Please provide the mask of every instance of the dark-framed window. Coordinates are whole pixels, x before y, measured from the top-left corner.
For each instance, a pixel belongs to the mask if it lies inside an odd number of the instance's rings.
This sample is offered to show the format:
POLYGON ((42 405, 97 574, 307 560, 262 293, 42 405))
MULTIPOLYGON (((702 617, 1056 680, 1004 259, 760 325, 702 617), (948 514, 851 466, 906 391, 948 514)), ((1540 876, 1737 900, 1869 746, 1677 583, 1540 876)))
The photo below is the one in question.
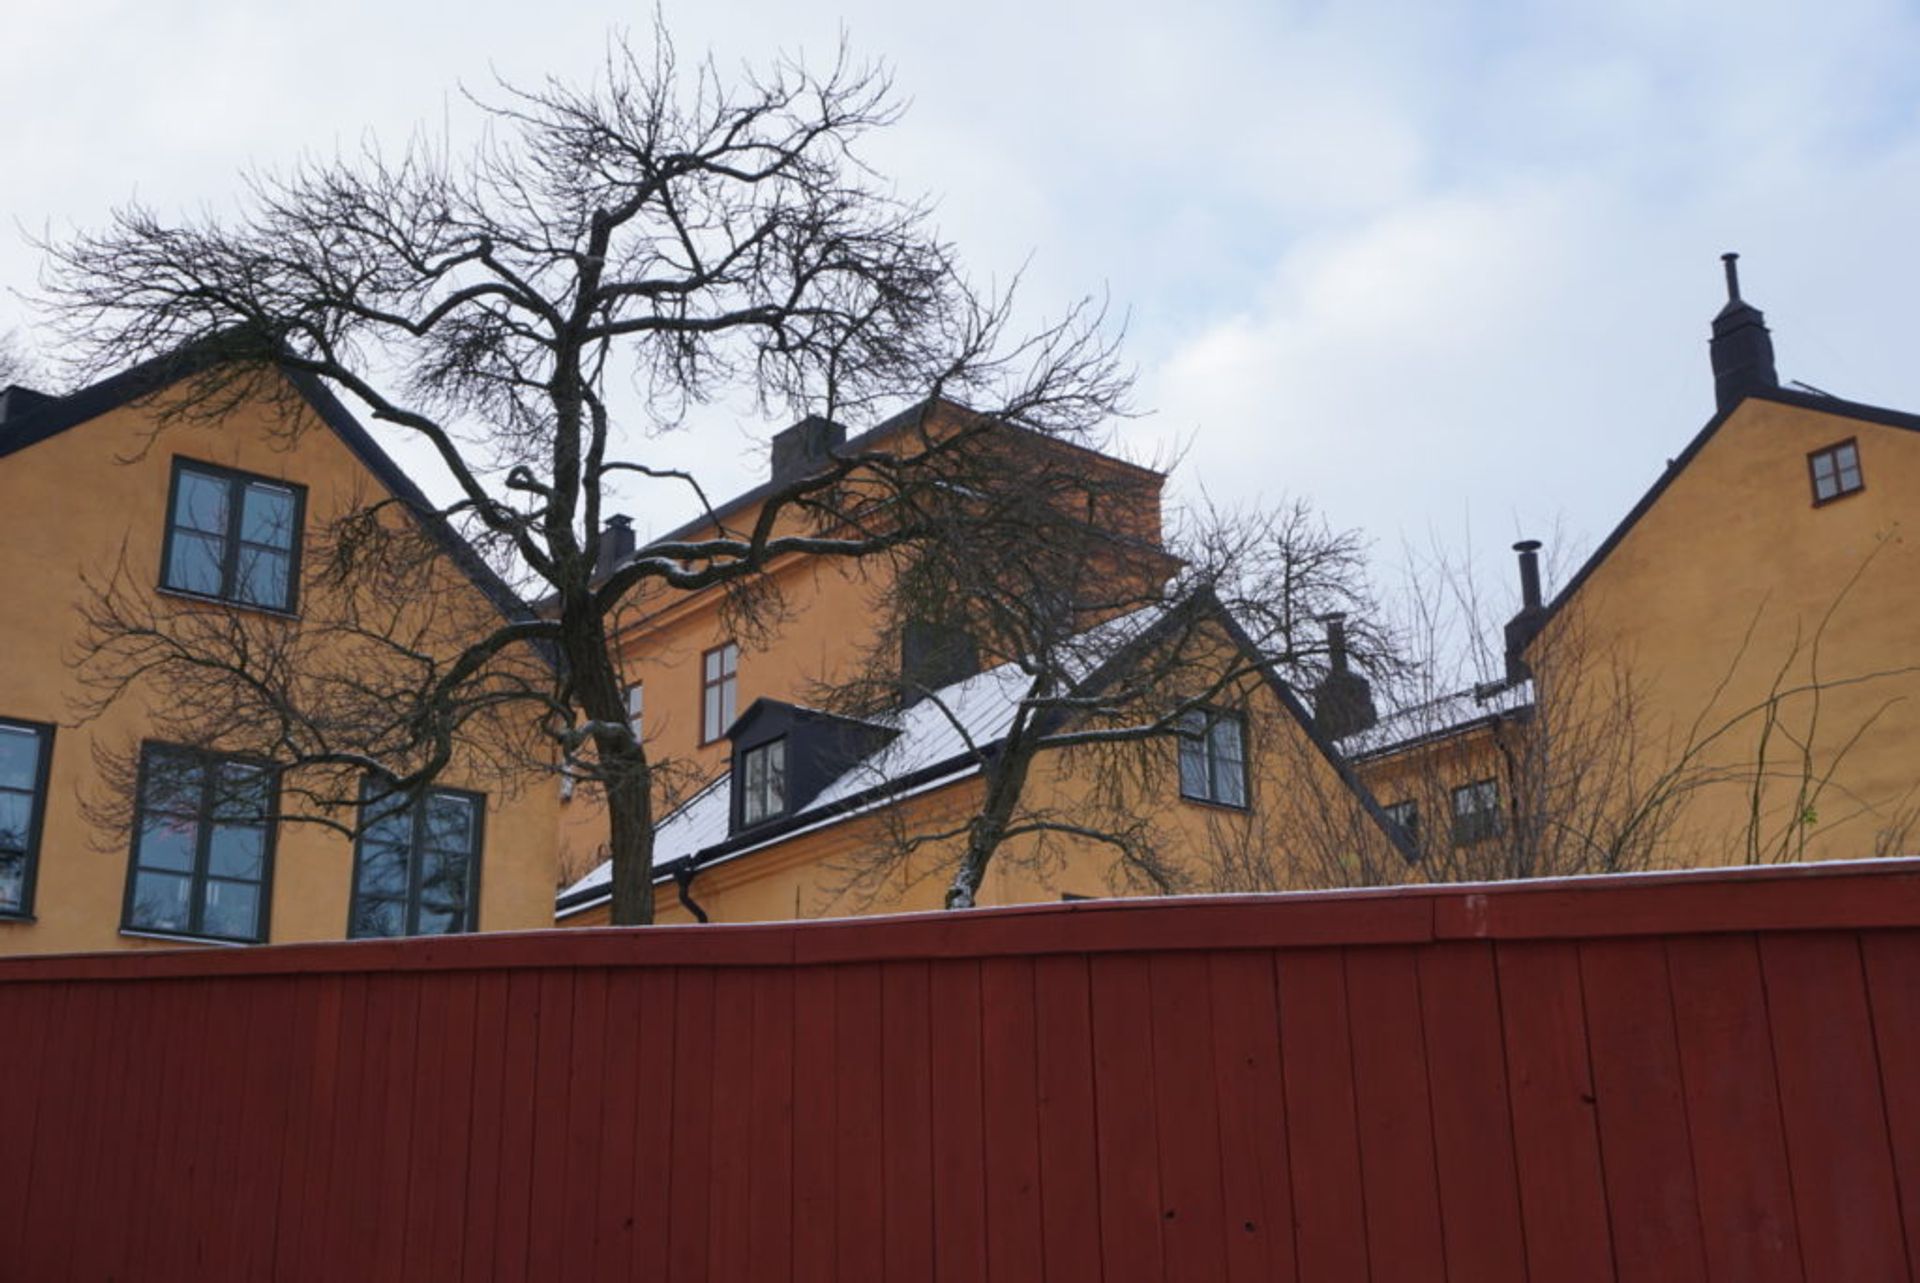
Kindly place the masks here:
POLYGON ((241 942, 259 942, 267 937, 271 882, 276 794, 272 769, 256 760, 152 742, 143 745, 139 771, 137 807, 122 929, 241 942))
POLYGON ((0 718, 0 917, 29 916, 33 910, 33 894, 48 785, 54 728, 48 724, 0 718))
POLYGON ((1248 800, 1245 746, 1245 718, 1239 713, 1225 710, 1197 709, 1181 715, 1177 729, 1180 790, 1182 798, 1242 808, 1248 800))
POLYGON ((1487 779, 1454 788, 1451 793, 1452 815, 1452 841, 1457 846, 1470 845, 1497 836, 1502 830, 1499 790, 1497 780, 1487 779))
POLYGON ((162 560, 161 586, 167 590, 263 609, 292 612, 296 606, 305 487, 178 457, 174 459, 162 560))
POLYGON ((786 740, 784 736, 746 750, 741 756, 738 774, 738 785, 741 791, 740 822, 743 828, 783 815, 787 808, 786 740))
POLYGON ((736 643, 730 641, 703 653, 701 664, 701 744, 711 743, 721 738, 737 716, 737 702, 739 651, 736 643))
POLYGON ((1417 845, 1419 838, 1419 814, 1417 801, 1409 799, 1385 805, 1382 809, 1383 813, 1389 824, 1411 844, 1417 845))
POLYGON ((461 933, 476 929, 485 799, 482 794, 452 789, 433 789, 416 799, 390 794, 386 782, 369 779, 362 784, 360 836, 356 844, 348 936, 354 938, 461 933))
POLYGON ((1860 491, 1864 486, 1857 439, 1850 439, 1808 454, 1808 464, 1814 504, 1818 506, 1860 491))

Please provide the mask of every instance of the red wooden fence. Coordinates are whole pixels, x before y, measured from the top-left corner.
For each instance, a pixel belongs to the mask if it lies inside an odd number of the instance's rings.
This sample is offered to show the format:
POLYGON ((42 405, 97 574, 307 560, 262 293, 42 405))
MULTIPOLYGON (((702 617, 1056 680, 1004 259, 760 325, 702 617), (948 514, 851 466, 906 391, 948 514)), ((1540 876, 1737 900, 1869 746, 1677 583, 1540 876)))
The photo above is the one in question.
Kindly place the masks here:
POLYGON ((1920 861, 1485 888, 1078 905, 822 924, 560 932, 444 940, 0 962, 0 1278, 11 1280, 1183 1279, 1414 1280, 1869 1280, 1913 1278, 1920 1222, 1920 861))

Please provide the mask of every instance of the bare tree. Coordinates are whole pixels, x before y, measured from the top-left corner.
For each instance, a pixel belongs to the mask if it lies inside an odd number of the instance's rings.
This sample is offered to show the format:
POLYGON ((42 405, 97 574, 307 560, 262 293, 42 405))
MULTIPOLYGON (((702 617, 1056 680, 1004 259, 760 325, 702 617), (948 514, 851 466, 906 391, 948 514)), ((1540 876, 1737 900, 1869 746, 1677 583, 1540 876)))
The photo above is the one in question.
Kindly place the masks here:
MULTIPOLYGON (((948 908, 971 907, 992 864, 1009 861, 1041 876, 1058 870, 1068 851, 1104 850, 1110 857, 1112 890, 1169 893, 1211 883, 1210 856, 1161 822, 1166 809, 1147 800, 1174 795, 1175 775, 1217 754, 1248 766, 1220 783, 1229 806, 1246 812, 1235 832, 1278 821, 1287 784, 1262 778, 1290 744, 1312 749, 1294 724, 1272 682, 1312 680, 1328 661, 1320 617, 1330 611, 1354 612, 1356 649, 1385 658, 1368 618, 1364 544, 1355 533, 1333 531, 1303 502, 1264 512, 1206 510, 1184 521, 1163 547, 1156 515, 1144 520, 1125 474, 1035 463, 1018 508, 921 549, 877 594, 876 614, 885 624, 860 676, 828 693, 831 703, 859 714, 911 703, 953 732, 980 781, 977 804, 956 808, 890 806, 873 821, 879 837, 843 866, 839 892, 868 897, 907 878, 939 876, 948 908), (891 649, 895 637, 921 638, 919 657, 891 649)), ((1324 814, 1362 844, 1387 845, 1350 788, 1340 783, 1323 796, 1324 814)), ((1281 773, 1333 778, 1322 760, 1289 760, 1281 773)), ((868 765, 878 781, 900 766, 882 751, 868 765)))
POLYGON ((1120 409, 1127 386, 1096 307, 1022 337, 1013 331, 1011 296, 977 291, 920 204, 902 200, 858 159, 863 138, 897 119, 887 74, 841 55, 822 72, 790 60, 728 80, 711 61, 683 68, 662 29, 647 52, 617 40, 593 85, 505 86, 478 107, 489 131, 470 154, 426 142, 251 178, 251 210, 237 220, 170 221, 138 205, 119 210, 108 228, 51 245, 46 295, 85 371, 178 354, 177 379, 156 401, 165 422, 216 417, 253 398, 276 397, 287 436, 310 429, 301 381, 324 380, 385 426, 426 444, 452 479, 454 498, 439 507, 369 499, 327 534, 332 620, 308 612, 271 645, 242 622, 215 623, 131 599, 125 580, 104 571, 80 663, 101 699, 119 698, 134 680, 207 703, 167 699, 176 736, 260 754, 328 813, 353 805, 368 775, 398 795, 418 795, 488 723, 496 761, 557 769, 606 796, 615 923, 649 922, 656 767, 628 725, 610 618, 633 592, 725 590, 751 611, 771 560, 790 553, 850 559, 925 542, 957 519, 946 473, 981 442, 1012 430, 1057 440, 1083 436, 1120 409), (599 561, 611 490, 690 493, 712 515, 697 477, 660 464, 649 443, 701 406, 745 397, 765 412, 855 419, 900 398, 957 400, 980 413, 929 419, 882 451, 839 452, 821 470, 775 489, 744 526, 651 548, 611 570, 599 561), (438 617, 427 628, 379 608, 378 587, 407 563, 400 516, 456 521, 543 606, 489 622, 438 617))

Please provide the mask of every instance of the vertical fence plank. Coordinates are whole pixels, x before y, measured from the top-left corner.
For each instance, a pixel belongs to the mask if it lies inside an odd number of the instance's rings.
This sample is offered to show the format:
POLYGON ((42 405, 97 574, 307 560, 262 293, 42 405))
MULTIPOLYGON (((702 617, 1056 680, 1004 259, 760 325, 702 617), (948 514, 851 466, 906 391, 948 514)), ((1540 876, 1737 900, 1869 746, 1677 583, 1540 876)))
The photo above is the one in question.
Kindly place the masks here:
POLYGON ((935 1227, 933 1279, 940 1283, 983 1283, 986 1278, 985 1123, 983 1111, 982 1004, 978 963, 968 960, 934 962, 929 979, 931 1106, 931 1149, 935 1227))
POLYGON ((1420 953, 1419 975, 1438 1176, 1449 1280, 1483 1283, 1515 1283, 1526 1278, 1525 1250, 1504 1056, 1498 990, 1490 945, 1477 943, 1431 945, 1420 953))
POLYGON ((1789 1170, 1758 952, 1750 935, 1679 937, 1668 942, 1669 967, 1709 1278, 1759 1283, 1796 1283, 1802 1276, 1789 1170))
MULTIPOLYGON (((164 988, 132 982, 127 985, 131 1001, 122 1029, 123 1046, 121 1100, 113 1129, 118 1161, 110 1163, 110 1182, 98 1205, 98 1278, 127 1278, 131 1268, 129 1241, 145 1196, 145 1177, 151 1161, 152 1138, 158 1112, 159 1094, 156 1051, 168 1031, 161 1015, 167 1006, 164 988)), ((0 1135, 11 1134, 0 1121, 0 1135)), ((0 1096, 33 1094, 0 1092, 0 1096)), ((31 1036, 32 1030, 21 1029, 22 1036, 31 1036)), ((1 1016, 0 1027, 8 1027, 1 1016)))
POLYGON ((882 1055, 882 981, 877 965, 840 967, 836 976, 837 1253, 840 1278, 879 1279, 884 1271, 885 1214, 882 1055))
POLYGON ((796 1283, 826 1283, 839 1277, 836 1230, 838 1217, 837 1160, 838 1132, 836 1054, 838 1044, 836 1002, 837 977, 831 967, 817 966, 799 970, 794 979, 794 1023, 793 1278, 796 1283))
POLYGON ((882 1088, 886 1214, 885 1277, 895 1280, 925 1280, 932 1273, 934 1226, 931 1120, 931 1046, 928 963, 917 960, 886 963, 882 969, 883 1021, 882 1088))
POLYGON ((1438 1193, 1434 1185, 1434 1145, 1415 953, 1409 948, 1381 946, 1347 950, 1344 959, 1370 1270, 1375 1283, 1444 1278, 1445 1258, 1438 1193))
MULTIPOLYGON (((0 1147, 0 1241, 24 1246, 33 1174, 36 1122, 44 1094, 40 1084, 47 1081, 44 1065, 54 1023, 53 1013, 65 998, 65 986, 20 983, 0 986, 0 1027, 9 1031, 6 1077, 26 1086, 15 1090, 0 1090, 0 1133, 8 1142, 0 1147)), ((158 1007, 157 993, 149 1006, 158 1007)))
POLYGON ((476 974, 473 1047, 471 1067, 471 1117, 459 1226, 458 1277, 468 1283, 488 1283, 492 1280, 499 1190, 498 1170, 505 1163, 507 1038, 512 983, 507 972, 495 970, 476 974))
POLYGON ((633 1277, 635 1217, 636 1133, 639 1109, 655 1106, 662 1089, 658 1082, 643 1082, 641 1054, 643 1031, 642 973, 632 968, 613 969, 607 980, 605 1049, 601 1077, 595 1085, 594 1100, 603 1132, 588 1201, 581 1209, 594 1238, 591 1280, 608 1283, 633 1277))
POLYGON ((1220 1116, 1224 1207, 1228 1234, 1227 1277, 1232 1280, 1276 1280, 1290 1283, 1296 1276, 1285 1095, 1278 1040, 1279 1023, 1272 953, 1245 951, 1210 954, 1215 1065, 1220 1116))
POLYGON ((1063 955, 1035 959, 1034 986, 1037 1019, 1038 1113, 1039 1168, 1044 1185, 1042 1204, 1044 1262, 1048 1283, 1094 1283, 1101 1275, 1099 1183, 1088 962, 1084 956, 1063 955))
POLYGON ((1369 1279, 1367 1211, 1361 1168, 1353 1067, 1343 957, 1337 949, 1287 951, 1277 964, 1282 1066, 1289 1111, 1289 1133, 1296 1211, 1296 1250, 1303 1279, 1369 1279))
POLYGON ((373 1215, 373 1258, 368 1277, 399 1282, 403 1277, 405 1246, 410 1223, 408 1200, 411 1151, 417 1141, 415 1103, 418 1068, 420 999, 425 980, 417 974, 395 974, 385 982, 391 993, 385 1037, 388 1047, 382 1106, 384 1117, 379 1133, 380 1141, 373 1215))
POLYGON ((990 958, 980 963, 983 1019, 983 1089, 986 1154, 985 1166, 989 1277, 996 1280, 1042 1277, 1044 1269, 1040 1209, 1041 1172, 1037 1130, 1038 1104, 1033 961, 1023 958, 990 958))
MULTIPOLYGON (((445 978, 446 1019, 439 1036, 443 1047, 436 1087, 437 1109, 432 1123, 439 1138, 435 1166, 426 1173, 426 1208, 410 1238, 426 1244, 419 1272, 409 1272, 408 1278, 432 1277, 435 1272, 451 1280, 463 1273, 464 1215, 471 1143, 476 1129, 472 1109, 473 1087, 480 1049, 477 1043, 477 1009, 479 982, 475 973, 461 972, 445 978)), ((480 1124, 491 1129, 491 1118, 480 1124)))
POLYGON ((446 1163, 451 1138, 449 1077, 453 1066, 448 1045, 449 993, 444 978, 423 976, 416 1005, 416 1051, 408 1107, 411 1142, 406 1153, 404 1230, 398 1243, 396 1278, 409 1281, 430 1277, 429 1270, 441 1268, 445 1258, 436 1255, 434 1208, 437 1181, 446 1163))
POLYGON ((1911 1272, 1920 1277, 1920 932, 1864 932, 1862 946, 1888 1121, 1888 1133, 1894 1156, 1911 1272))
POLYGON ((469 1258, 487 1266, 495 1283, 528 1278, 530 1191, 536 1129, 541 1114, 537 1068, 538 1041, 545 1016, 541 972, 518 970, 508 973, 504 1025, 501 1040, 498 1161, 493 1166, 494 1183, 489 1220, 470 1222, 470 1228, 492 1236, 491 1249, 469 1242, 469 1258))
POLYGON ((753 975, 743 968, 720 970, 714 984, 713 1115, 708 1171, 710 1211, 708 1225, 707 1278, 718 1283, 747 1283, 749 1258, 745 1219, 751 1176, 749 1165, 752 1136, 751 1094, 753 1082, 753 975))
POLYGON ((676 1183, 673 1162, 681 1112, 676 1104, 692 1086, 678 1080, 679 1050, 677 1023, 679 972, 660 967, 640 977, 640 1078, 626 1088, 640 1095, 631 1155, 633 1170, 631 1210, 633 1259, 628 1279, 660 1279, 668 1274, 671 1245, 670 1216, 674 1205, 676 1183))
POLYGON ((675 990, 673 1094, 663 1105, 672 1111, 670 1204, 671 1210, 668 1226, 668 1278, 689 1282, 708 1277, 709 1171, 715 1103, 713 1091, 715 1012, 715 975, 710 969, 688 968, 677 973, 675 990))
POLYGON ((556 1250, 560 1276, 571 1279, 591 1278, 595 1270, 594 1253, 597 1237, 594 1182, 600 1170, 600 1152, 608 1137, 604 1103, 607 1026, 608 973, 602 968, 581 968, 573 973, 571 1036, 566 1069, 566 1105, 563 1113, 549 1113, 542 1125, 560 1130, 564 1138, 561 1179, 556 1183, 555 1207, 551 1213, 559 1222, 556 1250))
POLYGON ((791 1273, 793 1254, 793 1213, 794 977, 786 969, 761 969, 752 974, 753 1055, 750 1112, 749 1184, 744 1215, 748 1251, 746 1277, 758 1281, 786 1279, 791 1273))
POLYGON ((571 968, 550 968, 540 973, 539 990, 540 1017, 535 1061, 533 1151, 528 1194, 528 1271, 531 1278, 560 1278, 565 1276, 567 1238, 576 1218, 564 1204, 568 1158, 569 1097, 572 1080, 573 1031, 576 1023, 575 988, 578 972, 571 968))
POLYGON ((1614 1254, 1621 1281, 1705 1277, 1706 1264, 1665 954, 1663 941, 1628 939, 1582 943, 1580 953, 1599 1130, 1613 1230, 1614 1254))
POLYGON ((304 1094, 295 1100, 296 1134, 305 1156, 300 1167, 288 1172, 282 1184, 272 1278, 291 1280, 321 1276, 331 1206, 329 1185, 341 1111, 338 1105, 344 1077, 349 1071, 341 1061, 346 1022, 346 977, 327 974, 315 982, 309 1019, 305 1022, 304 1094))
POLYGON ((1206 956, 1192 952, 1155 955, 1150 964, 1153 1082, 1162 1200, 1162 1231, 1167 1279, 1214 1283, 1225 1275, 1219 1119, 1212 1054, 1213 1034, 1206 956))
POLYGON ((1140 955, 1098 955, 1089 962, 1091 995, 1104 1271, 1107 1280, 1156 1279, 1163 1277, 1162 1203, 1156 1130, 1153 1118, 1152 1000, 1148 959, 1140 955))
POLYGON ((1775 933, 1761 938, 1760 949, 1788 1152, 1791 1157, 1797 1227, 1808 1279, 1892 1279, 1906 1274, 1907 1265, 1878 1064, 1859 944, 1851 933, 1775 933))
POLYGON ((1498 945, 1496 954, 1520 1191, 1525 1216, 1527 1260, 1534 1278, 1599 1283, 1615 1278, 1577 945, 1559 942, 1511 942, 1498 945))

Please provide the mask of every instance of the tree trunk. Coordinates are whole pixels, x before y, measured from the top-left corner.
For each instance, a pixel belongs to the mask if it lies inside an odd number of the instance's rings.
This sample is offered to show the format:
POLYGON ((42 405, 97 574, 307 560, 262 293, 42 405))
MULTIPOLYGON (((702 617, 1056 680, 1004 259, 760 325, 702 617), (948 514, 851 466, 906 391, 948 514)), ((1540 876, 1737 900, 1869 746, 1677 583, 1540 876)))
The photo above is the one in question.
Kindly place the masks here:
POLYGON ((986 870, 1005 837, 1012 816, 1022 794, 1034 754, 1031 748, 1009 744, 988 770, 988 794, 980 813, 969 823, 967 846, 945 898, 945 909, 965 909, 975 907, 986 870))
POLYGON ((605 794, 609 827, 609 856, 611 864, 611 924, 616 925, 649 925, 654 919, 652 860, 654 838, 650 767, 643 748, 632 735, 616 729, 626 726, 627 710, 602 620, 593 609, 585 593, 562 606, 563 644, 578 705, 596 726, 609 728, 593 735, 599 777, 605 794))

